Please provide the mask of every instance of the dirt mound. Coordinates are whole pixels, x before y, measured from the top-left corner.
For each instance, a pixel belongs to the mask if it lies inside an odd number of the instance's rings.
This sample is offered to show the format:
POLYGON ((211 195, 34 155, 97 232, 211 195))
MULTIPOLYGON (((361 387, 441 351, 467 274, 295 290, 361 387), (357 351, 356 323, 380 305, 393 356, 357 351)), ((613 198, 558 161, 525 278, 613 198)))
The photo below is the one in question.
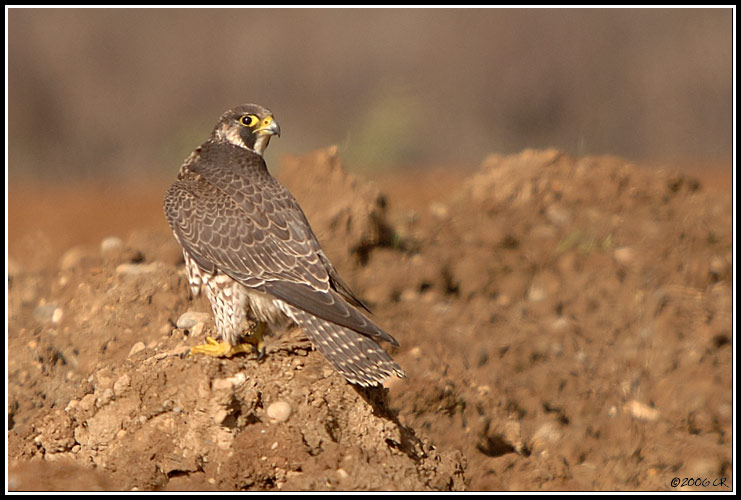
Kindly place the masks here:
MULTIPOLYGON (((190 301, 178 246, 165 228, 137 230, 123 239, 105 238, 97 248, 75 246, 58 259, 26 259, 9 248, 8 371, 10 489, 408 489, 580 489, 673 489, 672 478, 707 477, 723 492, 732 487, 732 197, 709 190, 691 176, 642 169, 618 158, 573 158, 557 151, 527 151, 515 156, 490 155, 479 170, 424 206, 399 211, 378 186, 346 174, 333 148, 286 160, 277 176, 296 194, 330 258, 354 290, 376 310, 376 320, 402 343, 391 353, 408 374, 408 380, 390 380, 387 388, 364 392, 347 385, 295 330, 271 339, 264 362, 245 356, 222 360, 183 356, 189 347, 200 343, 213 326, 206 300, 190 301)), ((420 184, 414 176, 392 191, 415 199, 420 184)))
POLYGON ((453 453, 438 453, 430 443, 417 437, 413 430, 400 424, 388 407, 385 390, 357 391, 330 369, 318 354, 308 352, 309 345, 272 350, 264 363, 241 359, 235 361, 183 359, 184 334, 178 330, 165 342, 158 342, 152 349, 137 343, 126 361, 96 370, 64 408, 56 407, 36 423, 31 454, 42 455, 46 461, 92 464, 105 474, 114 489, 223 490, 264 489, 302 490, 347 489, 461 489, 463 482, 461 457, 453 453))
POLYGON ((575 159, 557 151, 527 151, 513 156, 491 155, 449 200, 430 204, 427 211, 410 218, 407 246, 417 250, 401 259, 385 251, 371 255, 369 268, 385 272, 378 278, 365 274, 367 290, 383 290, 378 300, 395 304, 387 314, 414 356, 408 387, 391 395, 416 428, 424 428, 444 446, 458 446, 469 460, 467 475, 475 489, 669 489, 672 477, 729 477, 732 463, 732 212, 731 197, 704 191, 696 178, 660 171, 648 171, 613 157, 575 159))

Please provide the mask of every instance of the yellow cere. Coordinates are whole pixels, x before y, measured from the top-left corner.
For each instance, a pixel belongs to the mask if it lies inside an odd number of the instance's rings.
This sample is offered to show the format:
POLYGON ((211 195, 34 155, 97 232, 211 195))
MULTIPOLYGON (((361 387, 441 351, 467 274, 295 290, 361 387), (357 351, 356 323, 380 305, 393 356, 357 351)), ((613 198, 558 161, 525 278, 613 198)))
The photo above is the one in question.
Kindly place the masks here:
POLYGON ((265 128, 269 127, 272 123, 273 121, 273 117, 271 116, 269 116, 264 119, 263 119, 261 128, 265 128))

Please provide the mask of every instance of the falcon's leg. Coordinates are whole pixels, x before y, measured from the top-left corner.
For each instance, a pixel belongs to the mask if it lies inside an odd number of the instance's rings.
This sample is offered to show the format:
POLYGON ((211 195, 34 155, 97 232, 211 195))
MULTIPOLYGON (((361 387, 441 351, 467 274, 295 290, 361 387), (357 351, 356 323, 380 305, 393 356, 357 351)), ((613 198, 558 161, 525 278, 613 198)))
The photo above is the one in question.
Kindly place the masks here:
POLYGON ((248 353, 254 350, 258 352, 258 359, 262 358, 264 354, 263 334, 265 325, 259 322, 256 328, 246 328, 248 321, 246 309, 248 300, 244 287, 224 274, 218 273, 210 276, 200 275, 205 284, 206 295, 210 301, 220 342, 211 337, 207 337, 206 344, 191 348, 191 354, 202 354, 215 357, 230 357, 240 353, 248 353), (241 342, 244 330, 256 330, 247 338, 245 343, 241 342))

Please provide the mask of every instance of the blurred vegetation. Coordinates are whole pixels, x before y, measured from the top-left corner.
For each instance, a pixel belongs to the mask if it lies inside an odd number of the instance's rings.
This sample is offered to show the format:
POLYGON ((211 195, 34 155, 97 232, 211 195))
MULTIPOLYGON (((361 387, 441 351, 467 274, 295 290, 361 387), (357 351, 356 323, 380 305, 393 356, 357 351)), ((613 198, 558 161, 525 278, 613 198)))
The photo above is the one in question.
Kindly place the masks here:
POLYGON ((184 157, 205 139, 220 113, 242 102, 257 102, 272 108, 284 134, 266 153, 273 166, 280 154, 302 152, 336 143, 350 167, 371 168, 405 165, 476 165, 490 152, 511 153, 527 147, 556 147, 575 154, 613 153, 641 161, 732 162, 732 9, 40 9, 14 8, 8 9, 8 167, 10 179, 51 179, 172 177, 184 157))
MULTIPOLYGON (((358 118, 354 120, 340 151, 345 162, 362 167, 383 168, 410 162, 428 162, 432 159, 427 156, 425 148, 430 146, 430 142, 422 133, 426 128, 426 123, 436 118, 433 110, 428 108, 408 89, 398 86, 381 89, 358 118)), ((451 141, 455 135, 455 131, 451 129, 451 141)))

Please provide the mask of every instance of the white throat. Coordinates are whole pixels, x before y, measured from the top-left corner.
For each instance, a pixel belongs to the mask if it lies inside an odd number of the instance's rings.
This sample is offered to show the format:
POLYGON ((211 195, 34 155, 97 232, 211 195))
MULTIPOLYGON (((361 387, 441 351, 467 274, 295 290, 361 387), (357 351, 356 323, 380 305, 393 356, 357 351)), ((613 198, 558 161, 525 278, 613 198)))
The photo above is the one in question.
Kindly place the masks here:
POLYGON ((255 142, 254 147, 254 152, 262 156, 270 141, 271 135, 264 134, 259 134, 255 142))
POLYGON ((254 145, 254 148, 250 148, 244 141, 238 131, 232 128, 226 127, 222 127, 216 131, 216 136, 217 140, 224 141, 233 145, 256 153, 262 156, 269 143, 270 137, 269 135, 259 135, 254 145))

